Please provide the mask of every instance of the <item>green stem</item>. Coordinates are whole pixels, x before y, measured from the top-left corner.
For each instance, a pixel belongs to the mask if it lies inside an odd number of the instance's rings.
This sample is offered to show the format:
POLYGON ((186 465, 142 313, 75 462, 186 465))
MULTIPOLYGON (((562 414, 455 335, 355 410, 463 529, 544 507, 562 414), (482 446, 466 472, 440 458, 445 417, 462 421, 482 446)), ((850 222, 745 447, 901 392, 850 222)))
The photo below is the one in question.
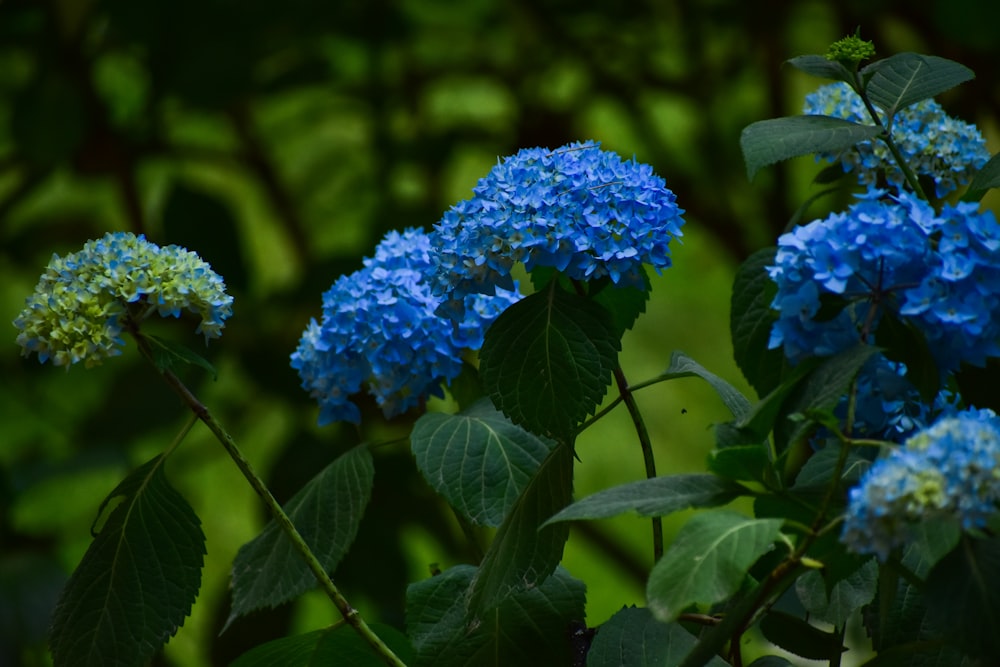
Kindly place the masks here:
MULTIPOLYGON (((657 477, 653 452, 650 438, 642 416, 631 389, 628 384, 620 366, 614 369, 614 377, 621 397, 625 404, 632 419, 641 447, 647 480, 657 477)), ((651 519, 652 525, 654 562, 658 562, 663 555, 664 551, 662 517, 654 517, 651 519)))
MULTIPOLYGON (((161 375, 171 388, 216 437, 256 492, 264 502, 278 526, 292 542, 293 547, 305 562, 326 594, 333 602, 345 620, 372 648, 386 664, 395 667, 406 667, 404 663, 365 622, 357 610, 352 607, 333 582, 331 578, 261 478, 256 472, 237 446, 233 438, 179 378, 168 370, 160 369, 161 375)), ((146 339, 136 331, 132 332, 143 355, 152 362, 152 353, 146 339)))

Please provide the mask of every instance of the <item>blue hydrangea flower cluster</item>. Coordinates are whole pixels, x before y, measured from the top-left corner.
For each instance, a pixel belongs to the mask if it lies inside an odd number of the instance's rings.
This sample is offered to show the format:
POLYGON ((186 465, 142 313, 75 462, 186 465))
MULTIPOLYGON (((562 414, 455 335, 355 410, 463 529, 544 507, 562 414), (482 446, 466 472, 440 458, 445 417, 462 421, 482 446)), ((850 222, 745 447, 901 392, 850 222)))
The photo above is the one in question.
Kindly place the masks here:
MULTIPOLYGON (((990 158, 984 138, 975 125, 966 123, 948 116, 937 102, 927 99, 898 111, 892 120, 891 135, 913 172, 933 178, 938 198, 969 182, 971 178, 990 158)), ((839 154, 817 153, 817 159, 841 163, 845 172, 855 172, 860 182, 869 186, 875 185, 882 172, 890 183, 901 189, 904 182, 903 174, 885 144, 878 140, 860 142, 852 149, 839 154)), ((859 95, 846 83, 838 82, 826 85, 805 97, 804 113, 808 115, 826 115, 866 125, 874 124, 859 95)), ((880 117, 884 125, 886 121, 884 111, 880 117)))
POLYGON ((495 296, 473 295, 465 296, 462 320, 456 321, 435 314, 443 299, 432 293, 429 278, 435 267, 432 256, 437 251, 431 238, 421 230, 409 229, 402 233, 390 232, 376 248, 373 258, 365 258, 362 269, 338 279, 324 295, 322 321, 310 320, 290 363, 298 371, 303 387, 320 403, 320 426, 341 420, 358 423, 361 415, 351 396, 366 388, 387 417, 398 415, 432 395, 443 396, 442 381, 450 381, 461 372, 463 350, 481 347, 485 329, 508 306, 521 298, 516 291, 499 290, 495 296))
POLYGON ((876 461, 849 495, 849 503, 841 539, 855 553, 874 554, 884 561, 893 549, 906 543, 911 535, 911 527, 918 522, 938 518, 953 519, 965 530, 982 528, 990 516, 997 511, 1000 500, 1000 419, 991 410, 971 410, 938 420, 933 426, 914 435, 901 447, 893 449, 889 456, 876 461))
POLYGON ((103 238, 87 242, 81 250, 62 257, 54 254, 21 314, 14 321, 23 357, 36 353, 40 361, 67 366, 82 361, 89 367, 99 364, 106 358, 120 354, 124 343, 121 337, 127 314, 140 319, 151 314, 178 317, 185 310, 202 317, 197 331, 207 339, 219 337, 225 321, 231 314, 232 297, 227 294, 224 282, 197 254, 175 245, 161 247, 131 233, 108 233, 103 238), (139 308, 129 310, 129 304, 139 304, 139 308))
POLYGON ((886 310, 914 324, 924 335, 942 374, 956 370, 962 362, 983 366, 987 358, 1000 355, 1000 228, 992 212, 978 212, 976 204, 945 205, 939 215, 929 204, 904 191, 887 199, 882 191, 871 191, 847 210, 799 227, 779 238, 775 264, 767 269, 778 288, 772 306, 780 314, 771 331, 770 348, 782 346, 788 359, 794 363, 811 356, 833 355, 863 340, 870 340, 886 310), (833 316, 830 304, 843 307, 833 316))
POLYGON ((498 163, 473 189, 474 197, 453 206, 436 226, 435 236, 439 246, 437 292, 460 298, 469 293, 492 293, 494 286, 509 287, 511 267, 521 262, 529 272, 535 267, 552 267, 573 280, 585 281, 608 277, 615 283, 642 286, 641 265, 648 264, 659 270, 670 266, 669 241, 680 236, 683 210, 676 205, 674 195, 648 165, 622 160, 617 154, 600 149, 598 144, 573 143, 553 151, 545 148, 524 149, 498 163))

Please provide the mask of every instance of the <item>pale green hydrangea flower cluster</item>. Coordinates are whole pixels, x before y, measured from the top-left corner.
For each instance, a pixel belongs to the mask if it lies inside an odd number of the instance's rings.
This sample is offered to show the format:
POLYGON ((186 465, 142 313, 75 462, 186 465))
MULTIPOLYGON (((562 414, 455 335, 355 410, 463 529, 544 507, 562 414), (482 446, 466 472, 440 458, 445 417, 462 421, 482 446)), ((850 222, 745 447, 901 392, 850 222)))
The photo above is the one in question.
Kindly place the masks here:
POLYGON ((232 297, 228 295, 222 278, 197 254, 175 245, 161 247, 131 233, 107 233, 103 238, 87 242, 81 250, 62 257, 54 254, 24 308, 14 322, 23 356, 36 353, 41 363, 50 359, 55 366, 66 366, 83 361, 87 367, 99 364, 106 358, 120 354, 123 343, 121 336, 130 304, 138 304, 131 314, 140 318, 153 314, 177 317, 185 310, 202 317, 197 331, 207 339, 219 337, 225 321, 231 314, 232 297))

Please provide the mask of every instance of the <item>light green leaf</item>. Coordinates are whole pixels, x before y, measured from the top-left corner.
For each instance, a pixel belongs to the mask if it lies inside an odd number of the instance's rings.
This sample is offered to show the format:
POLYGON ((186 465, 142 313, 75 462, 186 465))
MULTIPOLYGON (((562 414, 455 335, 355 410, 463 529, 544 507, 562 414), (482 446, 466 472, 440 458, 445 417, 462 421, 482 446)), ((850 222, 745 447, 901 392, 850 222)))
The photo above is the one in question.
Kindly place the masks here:
MULTIPOLYGON (((355 538, 364 510, 369 500, 374 478, 374 467, 368 447, 362 444, 341 455, 304 486, 283 508, 327 572, 333 572, 355 538)), ((233 565, 232 585, 233 595, 232 610, 226 626, 240 616, 263 607, 273 607, 293 599, 316 585, 314 575, 294 549, 291 541, 272 519, 260 535, 240 548, 233 565)))
POLYGON ((163 457, 158 456, 134 471, 113 490, 101 505, 101 512, 113 499, 122 499, 110 514, 65 587, 54 612, 50 645, 55 666, 93 667, 121 667, 146 664, 152 656, 182 625, 200 588, 205 542, 198 518, 187 503, 169 484, 163 472, 163 457))
POLYGON ((794 157, 820 152, 835 153, 849 148, 860 142, 869 140, 879 134, 880 130, 877 126, 863 125, 842 119, 818 115, 801 115, 758 121, 743 129, 740 140, 749 180, 762 167, 794 157))
POLYGON ((466 614, 467 593, 476 575, 476 567, 461 564, 427 580, 409 585, 406 596, 407 630, 417 654, 414 666, 457 667, 472 665, 479 667, 508 667, 512 665, 556 665, 569 664, 567 629, 573 621, 583 621, 586 587, 560 567, 536 587, 517 592, 482 617, 470 623, 466 614))
POLYGON ((681 613, 691 605, 710 605, 724 600, 736 592, 746 576, 747 570, 758 558, 770 549, 780 530, 782 523, 781 519, 751 519, 729 510, 717 510, 696 515, 681 528, 670 547, 651 572, 647 585, 647 598, 650 609, 657 618, 664 622, 676 620, 681 613))
MULTIPOLYGON (((655 619, 647 608, 624 608, 616 613, 606 622, 600 626, 587 655, 586 667, 675 667, 697 642, 697 638, 677 623, 664 624, 655 619)), ((706 663, 707 667, 726 667, 727 663, 716 657, 706 663)))
MULTIPOLYGON (((352 627, 346 624, 337 624, 330 627, 301 635, 286 637, 265 643, 241 655, 230 667, 324 667, 330 665, 349 665, 353 667, 384 667, 385 662, 352 627)), ((414 659, 413 650, 405 636, 393 627, 371 622, 369 626, 402 661, 409 662, 414 659)))
POLYGON ((711 474, 690 473, 666 476, 632 482, 600 491, 570 505, 550 518, 544 525, 563 521, 606 518, 629 512, 635 512, 644 517, 662 516, 677 511, 694 507, 704 508, 724 505, 747 491, 744 487, 711 474))
POLYGON ((526 297, 503 312, 487 331, 480 355, 480 371, 484 386, 496 406, 514 422, 537 434, 564 441, 572 439, 579 423, 592 413, 605 394, 617 362, 620 341, 608 311, 588 298, 567 292, 559 287, 558 281, 553 281, 543 290, 526 297))
POLYGON ((907 52, 897 54, 885 59, 874 62, 861 70, 862 77, 867 80, 865 91, 874 104, 886 111, 889 116, 893 116, 900 110, 919 101, 933 97, 975 77, 972 70, 959 63, 944 58, 907 52))
POLYGON ((568 535, 568 525, 562 523, 539 528, 544 521, 567 505, 572 499, 573 450, 571 444, 560 444, 548 456, 516 502, 498 531, 482 561, 470 591, 469 612, 471 618, 481 618, 513 593, 536 586, 546 579, 561 560, 563 548, 568 535))
POLYGON ((498 526, 554 446, 553 442, 535 435, 512 423, 497 410, 489 400, 484 398, 476 402, 468 409, 457 415, 430 413, 423 415, 414 426, 411 436, 411 444, 418 468, 431 486, 448 500, 451 505, 474 523, 498 526))
POLYGON ((688 377, 699 377, 706 381, 718 394, 726 406, 737 420, 751 411, 751 403, 746 397, 729 383, 705 368, 681 351, 673 351, 670 366, 660 377, 664 379, 672 379, 688 377))

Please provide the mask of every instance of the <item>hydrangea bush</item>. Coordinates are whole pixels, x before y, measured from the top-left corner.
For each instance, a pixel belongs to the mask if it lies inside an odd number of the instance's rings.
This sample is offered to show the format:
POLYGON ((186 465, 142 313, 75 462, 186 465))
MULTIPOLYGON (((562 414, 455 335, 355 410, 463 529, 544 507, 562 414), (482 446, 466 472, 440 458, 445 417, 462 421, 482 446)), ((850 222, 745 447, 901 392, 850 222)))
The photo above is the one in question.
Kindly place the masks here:
POLYGON ((151 336, 143 325, 150 315, 195 314, 205 338, 217 338, 233 304, 220 277, 192 251, 113 233, 66 257, 54 257, 15 324, 23 354, 59 365, 93 365, 119 353, 128 336, 191 410, 192 418, 168 449, 129 475, 108 496, 115 504, 63 592, 53 618, 51 650, 57 665, 143 665, 178 630, 198 593, 205 541, 193 510, 168 482, 162 466, 196 419, 209 427, 274 517, 260 535, 240 549, 232 569, 232 621, 261 608, 280 605, 318 585, 343 617, 343 623, 254 647, 235 665, 632 665, 781 667, 800 657, 839 666, 848 650, 859 664, 993 665, 1000 661, 1000 537, 1000 416, 963 401, 963 370, 1000 357, 1000 225, 978 199, 1000 183, 1000 161, 989 158, 977 128, 948 117, 932 97, 973 77, 966 67, 944 59, 907 53, 861 65, 874 54, 870 43, 848 36, 823 56, 801 56, 788 62, 808 73, 836 81, 806 98, 806 115, 757 122, 744 129, 741 142, 750 178, 765 165, 803 154, 841 162, 856 196, 848 208, 794 227, 741 265, 732 290, 732 337, 736 361, 759 396, 749 398, 683 352, 673 352, 666 372, 632 384, 617 363, 623 335, 643 312, 650 290, 646 270, 666 271, 684 220, 675 195, 649 165, 623 159, 594 142, 524 149, 500 162, 430 230, 389 233, 357 272, 335 279, 290 357, 291 369, 318 404, 318 424, 376 418, 360 410, 357 399, 367 392, 387 419, 409 411, 418 414, 409 442, 418 470, 465 525, 497 528, 480 562, 456 566, 407 587, 406 629, 364 620, 330 576, 351 545, 371 494, 375 464, 362 442, 322 470, 281 507, 228 432, 170 368, 180 362, 208 364, 194 353, 151 336), (644 608, 624 608, 598 627, 586 627, 586 585, 560 565, 569 524, 628 512, 649 517, 654 564, 649 574, 644 608), (695 375, 714 387, 733 418, 714 427, 715 447, 702 473, 659 475, 635 393, 652 384, 695 375), (573 496, 574 443, 579 434, 614 408, 628 411, 647 478, 577 499, 573 496), (668 544, 659 523, 663 515, 697 508, 668 544), (865 628, 862 638, 846 632, 853 622, 865 628))

